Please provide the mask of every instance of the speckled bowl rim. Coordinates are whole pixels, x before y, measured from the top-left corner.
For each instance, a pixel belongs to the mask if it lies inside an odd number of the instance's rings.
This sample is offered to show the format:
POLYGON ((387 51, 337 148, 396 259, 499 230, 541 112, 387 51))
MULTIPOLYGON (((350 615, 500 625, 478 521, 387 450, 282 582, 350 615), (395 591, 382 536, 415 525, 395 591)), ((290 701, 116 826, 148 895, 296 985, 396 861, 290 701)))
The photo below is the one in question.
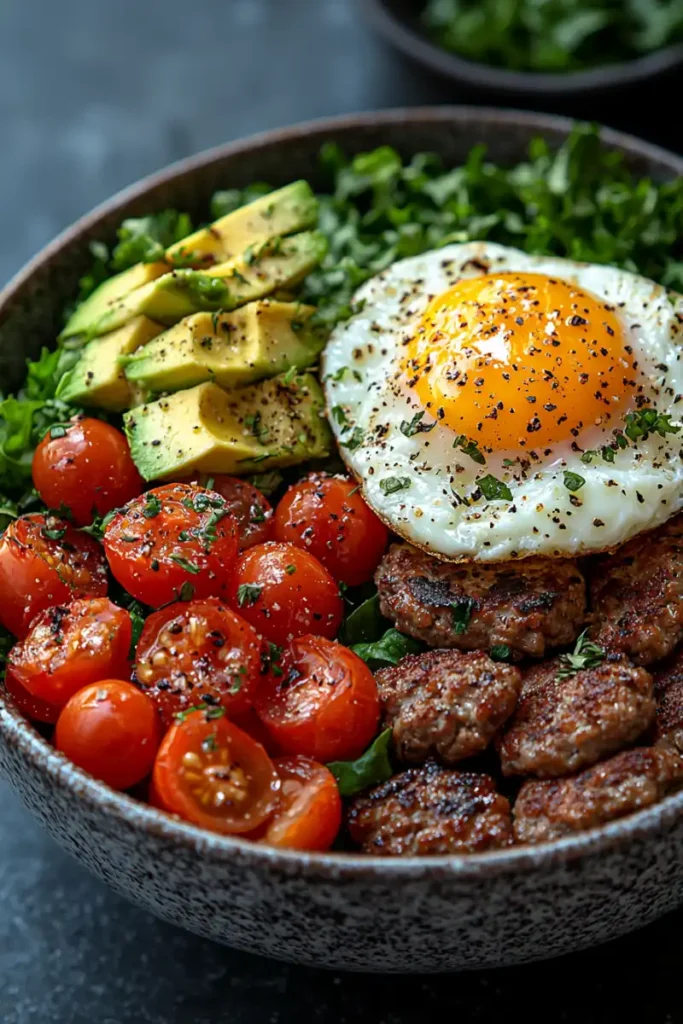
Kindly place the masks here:
MULTIPOLYGON (((16 749, 38 770, 46 772, 75 798, 150 834, 162 836, 218 863, 240 863, 286 875, 314 879, 400 881, 470 879, 519 874, 551 864, 567 863, 589 855, 598 855, 631 840, 644 839, 672 826, 683 813, 683 792, 667 798, 652 807, 594 830, 555 842, 473 855, 443 855, 431 857, 388 858, 354 853, 309 853, 274 849, 242 839, 208 832, 168 815, 124 793, 114 791, 68 761, 15 709, 0 687, 0 739, 16 749)), ((22 268, 0 293, 0 316, 37 270, 63 248, 93 234, 101 220, 155 188, 218 161, 314 135, 329 137, 336 133, 383 126, 441 124, 448 126, 475 121, 505 128, 525 127, 540 133, 568 133, 573 123, 568 118, 511 110, 465 106, 396 109, 319 119, 256 135, 212 149, 173 164, 123 190, 65 230, 22 268)), ((612 129, 601 129, 603 141, 638 157, 668 165, 673 175, 683 175, 683 159, 659 147, 612 129)))
POLYGON ((547 72, 517 71, 471 60, 445 49, 405 23, 388 6, 385 0, 357 0, 358 5, 370 25, 397 49, 409 58, 438 74, 489 91, 566 96, 593 90, 613 89, 621 85, 630 85, 652 79, 683 64, 683 43, 675 43, 639 57, 613 64, 566 72, 551 73, 547 72))

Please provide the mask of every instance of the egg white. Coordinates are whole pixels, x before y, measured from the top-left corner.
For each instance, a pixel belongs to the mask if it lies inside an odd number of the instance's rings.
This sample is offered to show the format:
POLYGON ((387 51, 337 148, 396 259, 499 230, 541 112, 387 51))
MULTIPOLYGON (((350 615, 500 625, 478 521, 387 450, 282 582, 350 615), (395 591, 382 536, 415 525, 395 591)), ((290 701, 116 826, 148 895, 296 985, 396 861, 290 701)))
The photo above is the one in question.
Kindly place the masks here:
MULTIPOLYGON (((683 434, 653 435, 617 452, 611 464, 598 457, 587 465, 571 445, 555 446, 550 454, 519 449, 487 455, 484 467, 453 446, 456 433, 438 421, 430 431, 405 436, 400 427, 422 409, 409 389, 395 380, 403 358, 401 342, 413 333, 430 302, 460 279, 497 271, 532 272, 553 276, 580 286, 616 307, 638 363, 643 392, 657 410, 679 425, 683 414, 683 298, 638 275, 615 268, 529 254, 485 241, 453 245, 396 263, 363 285, 353 299, 359 312, 333 330, 321 362, 328 414, 344 460, 359 482, 365 499, 392 530, 412 543, 446 560, 498 561, 529 556, 572 556, 613 548, 638 533, 659 525, 683 506, 683 434), (478 491, 477 479, 489 474, 508 485, 513 500, 488 500, 478 491), (565 470, 578 474, 586 483, 574 493, 564 485, 565 470)), ((614 422, 607 428, 592 427, 575 440, 580 450, 597 449, 613 440, 614 422)), ((435 424, 434 417, 425 412, 422 424, 435 424)))

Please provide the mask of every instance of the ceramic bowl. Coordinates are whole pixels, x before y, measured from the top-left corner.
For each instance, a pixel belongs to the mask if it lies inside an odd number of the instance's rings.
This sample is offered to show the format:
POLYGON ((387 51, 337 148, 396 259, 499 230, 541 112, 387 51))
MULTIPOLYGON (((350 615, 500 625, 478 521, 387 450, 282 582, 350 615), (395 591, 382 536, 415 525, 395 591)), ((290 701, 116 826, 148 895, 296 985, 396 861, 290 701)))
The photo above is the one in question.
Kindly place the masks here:
MULTIPOLYGON (((28 808, 58 842, 116 890, 170 922, 228 945, 296 962, 369 971, 430 972, 508 964, 551 956, 603 941, 645 924, 683 900, 683 792, 646 811, 600 829, 553 844, 468 857, 385 859, 346 854, 310 855, 276 850, 203 832, 109 789, 66 761, 14 708, 0 690, 0 769, 28 808)), ((540 134, 558 144, 571 128, 563 119, 477 108, 437 108, 362 115, 302 125, 222 147, 176 165, 123 192, 70 228, 32 261, 0 295, 0 372, 4 387, 19 382, 25 357, 56 336, 63 304, 73 296, 79 275, 88 263, 88 240, 111 237, 120 219, 171 206, 192 209, 204 217, 213 190, 265 179, 280 185, 299 176, 317 180, 317 153, 324 140, 337 140, 349 153, 388 143, 407 154, 426 149, 438 152, 447 162, 461 162, 472 145, 483 141, 496 161, 521 160, 531 137, 540 134)), ((605 142, 624 151, 636 171, 661 179, 683 174, 683 160, 634 139, 605 130, 605 142)))
POLYGON ((517 71, 472 61, 444 49, 431 40, 420 24, 420 12, 425 6, 417 0, 358 0, 361 10, 378 33, 410 59, 437 74, 460 84, 498 96, 537 99, 550 96, 558 98, 588 93, 594 94, 636 89, 644 83, 658 79, 683 66, 683 43, 674 44, 622 63, 594 67, 576 71, 553 73, 517 71))

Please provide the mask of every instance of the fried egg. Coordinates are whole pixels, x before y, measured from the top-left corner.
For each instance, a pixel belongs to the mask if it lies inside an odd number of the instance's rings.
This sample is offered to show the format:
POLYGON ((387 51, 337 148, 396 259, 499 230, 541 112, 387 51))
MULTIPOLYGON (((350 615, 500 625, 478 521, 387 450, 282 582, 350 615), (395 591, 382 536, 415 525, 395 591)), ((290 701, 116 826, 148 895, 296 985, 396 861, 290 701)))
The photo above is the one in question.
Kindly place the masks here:
POLYGON ((616 268, 528 254, 486 241, 447 246, 394 264, 362 286, 355 296, 356 314, 333 330, 322 361, 328 414, 342 454, 370 506, 399 536, 445 559, 495 561, 538 555, 562 557, 609 549, 662 522, 683 506, 683 461, 681 423, 683 408, 683 298, 640 276, 616 268))

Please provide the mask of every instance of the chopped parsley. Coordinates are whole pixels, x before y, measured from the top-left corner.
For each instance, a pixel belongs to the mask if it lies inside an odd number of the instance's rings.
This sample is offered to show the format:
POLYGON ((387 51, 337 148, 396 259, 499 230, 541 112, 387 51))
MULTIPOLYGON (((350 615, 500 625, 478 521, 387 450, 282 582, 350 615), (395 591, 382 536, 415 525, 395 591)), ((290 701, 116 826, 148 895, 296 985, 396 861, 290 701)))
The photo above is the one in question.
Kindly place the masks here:
POLYGON ((596 667, 604 661, 606 654, 604 649, 587 638, 587 633, 585 629, 577 639, 573 652, 560 655, 560 667, 557 673, 557 679, 563 679, 569 677, 581 670, 596 667))
POLYGON ((219 719, 225 715, 225 707, 210 705, 206 703, 201 703, 192 706, 174 715, 175 720, 179 722, 183 722, 192 714, 196 712, 204 712, 204 716, 207 721, 219 719))
POLYGON ((452 619, 454 634, 460 635, 466 632, 475 603, 472 598, 466 598, 457 601, 451 604, 452 619))
POLYGON ((380 481, 380 489, 385 495, 389 495, 398 492, 402 490, 407 489, 411 486, 411 480, 407 477, 395 477, 391 476, 385 478, 380 481))
POLYGON ((470 440, 464 435, 459 435, 453 443, 453 448, 459 448, 464 454, 469 456, 475 463, 482 465, 486 464, 486 459, 474 441, 470 440))
POLYGON ((238 605, 241 607, 254 605, 262 593, 263 587, 255 584, 242 584, 238 586, 237 595, 238 605))
POLYGON ((343 438, 340 440, 340 444, 352 451, 356 450, 363 442, 365 434, 362 428, 358 427, 354 427, 352 432, 348 438, 343 438))
POLYGON ((344 409, 341 405, 336 405, 332 407, 331 412, 333 418, 341 427, 347 427, 351 425, 344 409))
POLYGON ((147 492, 145 496, 145 504, 142 510, 143 516, 148 519, 154 518, 160 514, 162 510, 162 503, 158 496, 151 492, 147 492))
POLYGON ((201 568, 194 563, 177 554, 172 554, 169 559, 187 572, 193 575, 197 575, 201 572, 201 568))
POLYGON ((570 491, 575 492, 581 489, 585 484, 585 479, 579 475, 565 469, 563 477, 564 486, 570 491))
POLYGON ((429 424, 421 423, 424 415, 424 410, 416 413, 410 421, 403 420, 400 425, 400 430, 402 434, 407 437, 411 437, 420 432, 429 432, 436 426, 436 422, 429 424))
POLYGON ((489 653, 492 660, 497 661, 505 662, 510 660, 511 652, 510 647, 505 644, 496 644, 491 647, 489 653))
POLYGON ((503 500, 512 501, 512 493, 508 485, 489 474, 483 477, 477 479, 477 483, 478 487, 485 498, 490 501, 497 500, 503 500))
POLYGON ((645 440, 651 433, 655 433, 664 438, 667 434, 676 434, 680 432, 682 426, 671 423, 671 416, 658 413, 656 409, 647 407, 626 415, 625 420, 624 434, 632 441, 645 440))

